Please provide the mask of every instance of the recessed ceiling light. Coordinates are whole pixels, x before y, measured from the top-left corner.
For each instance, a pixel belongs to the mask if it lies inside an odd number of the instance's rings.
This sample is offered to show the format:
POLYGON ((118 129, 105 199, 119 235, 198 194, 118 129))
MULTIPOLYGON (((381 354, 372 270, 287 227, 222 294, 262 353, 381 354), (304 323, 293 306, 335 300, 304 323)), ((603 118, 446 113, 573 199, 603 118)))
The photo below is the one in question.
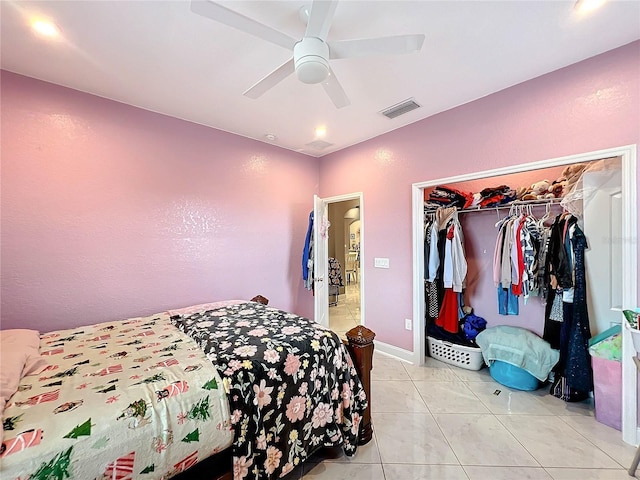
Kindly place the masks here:
POLYGON ((323 138, 326 136, 327 130, 325 126, 317 126, 315 130, 315 134, 317 138, 323 138))
POLYGON ((602 6, 608 0, 578 0, 576 3, 574 8, 581 13, 586 13, 594 10, 602 6))
POLYGON ((276 135, 272 134, 265 134, 265 138, 270 141, 275 141, 277 139, 276 135))
POLYGON ((56 38, 59 34, 59 30, 53 23, 43 20, 34 20, 31 24, 34 31, 43 36, 51 38, 56 38))

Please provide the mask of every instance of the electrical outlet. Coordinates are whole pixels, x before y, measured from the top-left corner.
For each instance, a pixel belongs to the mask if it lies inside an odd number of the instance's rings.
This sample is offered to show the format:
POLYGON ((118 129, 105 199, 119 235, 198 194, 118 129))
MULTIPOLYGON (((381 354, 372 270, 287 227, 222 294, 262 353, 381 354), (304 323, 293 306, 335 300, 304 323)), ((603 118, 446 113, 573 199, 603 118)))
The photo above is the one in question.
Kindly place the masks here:
POLYGON ((411 329, 412 331, 412 320, 410 319, 405 319, 405 329, 410 331, 411 329))

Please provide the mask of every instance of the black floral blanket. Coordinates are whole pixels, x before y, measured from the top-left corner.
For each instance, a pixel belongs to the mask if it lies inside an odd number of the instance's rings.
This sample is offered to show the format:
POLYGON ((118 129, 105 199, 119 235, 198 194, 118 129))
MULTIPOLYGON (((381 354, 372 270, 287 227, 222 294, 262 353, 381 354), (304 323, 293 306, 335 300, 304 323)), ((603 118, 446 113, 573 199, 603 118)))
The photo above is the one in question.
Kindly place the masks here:
POLYGON ((319 447, 341 445, 347 455, 353 455, 357 448, 359 424, 367 402, 366 395, 347 350, 335 333, 305 318, 257 303, 247 302, 183 316, 172 316, 171 321, 181 330, 193 338, 217 367, 228 390, 232 423, 234 427, 233 461, 234 479, 270 479, 283 477, 319 447))

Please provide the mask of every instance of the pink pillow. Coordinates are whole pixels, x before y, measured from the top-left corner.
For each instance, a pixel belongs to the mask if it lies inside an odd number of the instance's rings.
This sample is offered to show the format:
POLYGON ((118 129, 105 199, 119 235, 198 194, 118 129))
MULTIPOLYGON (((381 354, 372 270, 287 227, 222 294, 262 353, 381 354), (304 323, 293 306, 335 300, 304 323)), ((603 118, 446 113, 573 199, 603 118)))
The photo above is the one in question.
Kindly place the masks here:
POLYGON ((39 353, 40 338, 37 330, 15 329, 13 330, 0 330, 0 412, 4 411, 4 405, 16 391, 21 379, 25 376, 39 373, 47 366, 47 362, 39 353))
MULTIPOLYGON (((4 413, 5 405, 17 390, 21 379, 25 376, 39 373, 47 366, 47 362, 39 353, 40 338, 38 330, 14 329, 12 330, 0 330, 0 416, 4 413)), ((0 429, 0 443, 3 439, 3 431, 0 429)))
POLYGON ((238 304, 242 303, 246 303, 246 300, 228 300, 216 302, 202 304, 176 309, 168 310, 169 316, 175 316, 177 315, 184 316, 216 309, 224 307, 238 304))

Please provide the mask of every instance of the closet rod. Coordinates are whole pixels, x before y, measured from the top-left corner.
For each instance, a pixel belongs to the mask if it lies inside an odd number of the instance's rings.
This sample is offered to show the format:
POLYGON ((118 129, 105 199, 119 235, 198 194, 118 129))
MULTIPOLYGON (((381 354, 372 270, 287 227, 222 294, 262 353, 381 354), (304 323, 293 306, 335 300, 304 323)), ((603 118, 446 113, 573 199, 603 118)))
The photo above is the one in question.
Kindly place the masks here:
MULTIPOLYGON (((471 207, 463 209, 458 209, 458 213, 462 213, 482 211, 490 211, 506 209, 511 209, 512 207, 530 205, 534 206, 559 205, 564 198, 554 198, 552 199, 546 199, 534 200, 520 201, 516 200, 506 204, 488 207, 471 207)), ((425 208, 425 212, 435 212, 437 209, 425 208)))

